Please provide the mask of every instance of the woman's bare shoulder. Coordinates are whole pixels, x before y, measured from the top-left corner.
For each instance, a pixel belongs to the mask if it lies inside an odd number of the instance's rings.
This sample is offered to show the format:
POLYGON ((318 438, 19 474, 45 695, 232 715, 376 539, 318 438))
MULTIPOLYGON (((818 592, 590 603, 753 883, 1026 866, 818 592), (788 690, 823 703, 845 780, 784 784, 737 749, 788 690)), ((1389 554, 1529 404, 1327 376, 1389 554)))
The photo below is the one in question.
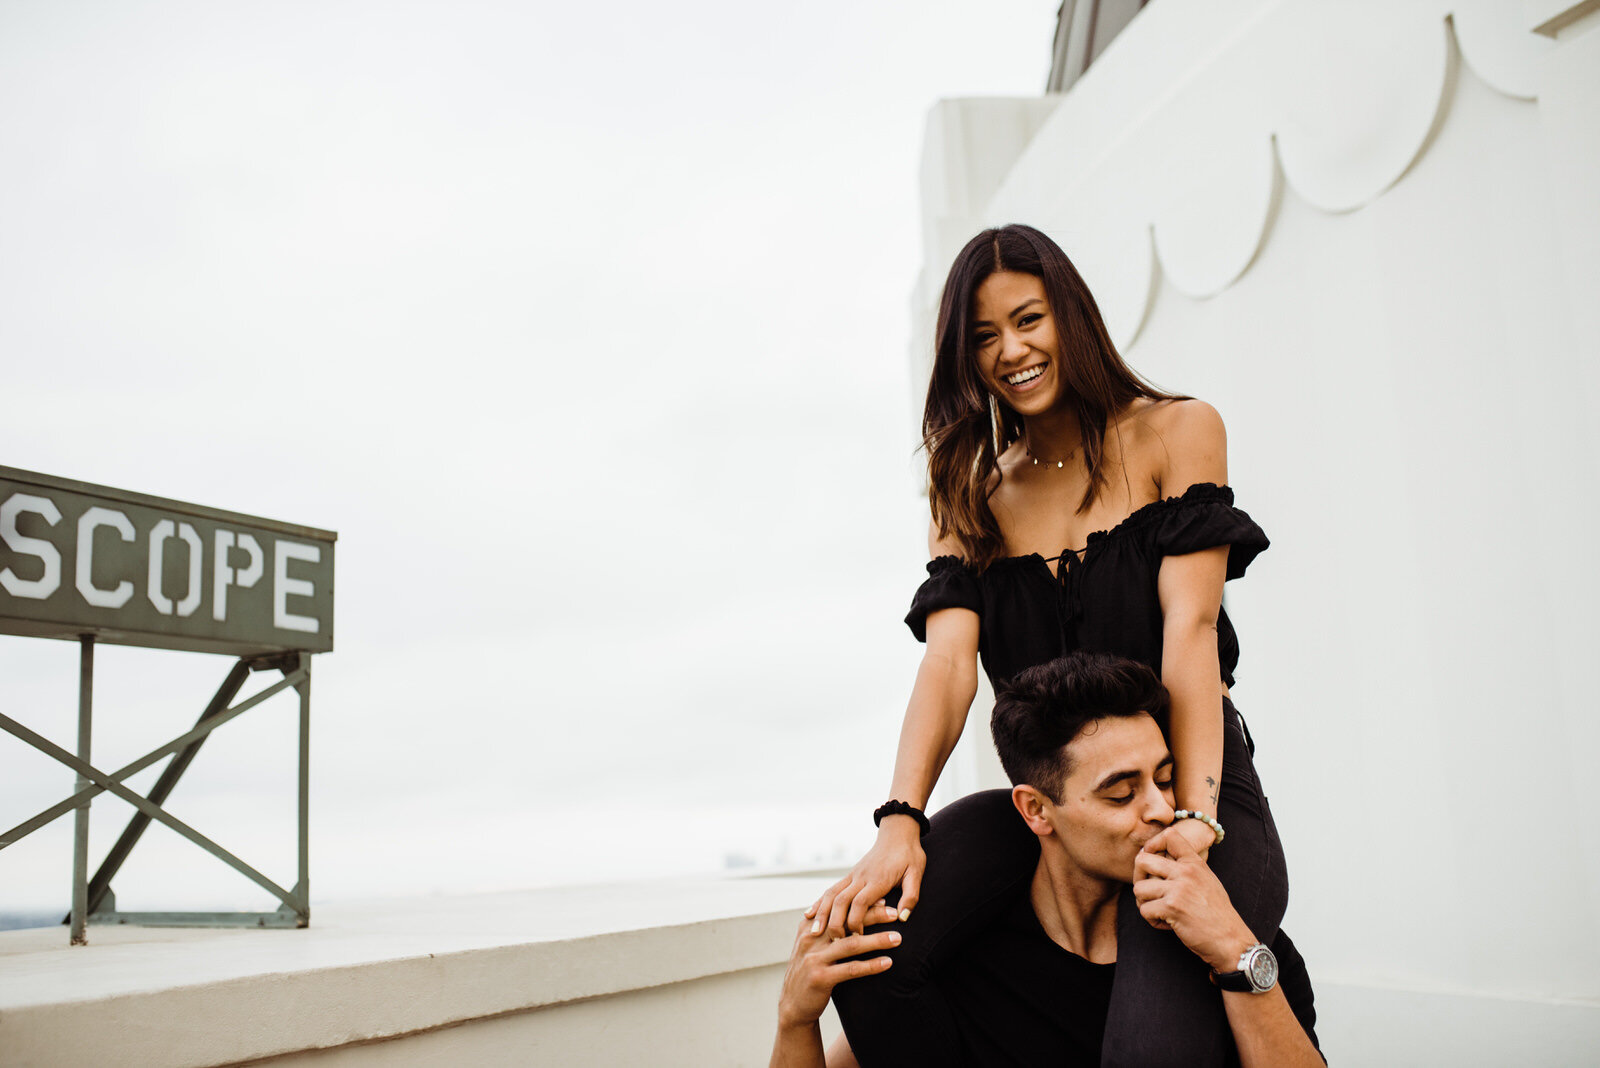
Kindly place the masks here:
POLYGON ((1225 440, 1225 428, 1221 416, 1212 405, 1198 398, 1180 398, 1178 399, 1149 401, 1137 417, 1159 437, 1165 439, 1170 446, 1176 443, 1203 443, 1204 439, 1216 437, 1225 440))
POLYGON ((1152 401, 1139 416, 1147 432, 1146 452, 1148 465, 1157 473, 1157 479, 1166 494, 1177 493, 1197 482, 1226 483, 1226 428, 1220 415, 1211 404, 1196 398, 1152 401))

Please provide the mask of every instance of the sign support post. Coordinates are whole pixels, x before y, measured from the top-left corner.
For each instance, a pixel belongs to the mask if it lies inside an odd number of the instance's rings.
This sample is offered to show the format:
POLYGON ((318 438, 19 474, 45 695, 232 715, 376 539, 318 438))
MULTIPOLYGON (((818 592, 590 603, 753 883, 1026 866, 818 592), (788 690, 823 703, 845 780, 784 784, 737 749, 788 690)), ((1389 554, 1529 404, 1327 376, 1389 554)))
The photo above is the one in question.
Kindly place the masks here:
MULTIPOLYGON (((86 795, 75 811, 74 850, 70 940, 73 945, 86 945, 86 926, 88 913, 87 877, 90 798, 86 795)), ((94 635, 81 635, 80 640, 78 758, 87 765, 91 758, 91 743, 94 635)), ((90 784, 80 770, 75 781, 75 791, 82 795, 90 784)))

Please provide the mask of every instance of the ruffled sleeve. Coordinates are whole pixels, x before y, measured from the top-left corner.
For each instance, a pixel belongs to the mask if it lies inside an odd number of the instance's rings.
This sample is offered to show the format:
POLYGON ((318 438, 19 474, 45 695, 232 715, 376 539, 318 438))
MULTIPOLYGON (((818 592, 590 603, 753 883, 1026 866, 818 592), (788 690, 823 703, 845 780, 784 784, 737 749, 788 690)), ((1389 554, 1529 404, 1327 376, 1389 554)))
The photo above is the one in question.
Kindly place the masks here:
POLYGON ((939 556, 927 564, 928 577, 917 590, 905 622, 919 642, 926 642, 926 619, 929 614, 940 609, 955 607, 967 608, 981 615, 982 607, 981 589, 976 574, 955 555, 939 556))
POLYGON ((1249 564, 1271 544, 1264 531, 1243 511, 1233 506, 1232 487, 1202 483, 1191 486, 1179 497, 1169 498, 1160 503, 1151 525, 1151 540, 1160 556, 1180 555, 1224 545, 1230 546, 1226 575, 1229 580, 1241 577, 1249 564))

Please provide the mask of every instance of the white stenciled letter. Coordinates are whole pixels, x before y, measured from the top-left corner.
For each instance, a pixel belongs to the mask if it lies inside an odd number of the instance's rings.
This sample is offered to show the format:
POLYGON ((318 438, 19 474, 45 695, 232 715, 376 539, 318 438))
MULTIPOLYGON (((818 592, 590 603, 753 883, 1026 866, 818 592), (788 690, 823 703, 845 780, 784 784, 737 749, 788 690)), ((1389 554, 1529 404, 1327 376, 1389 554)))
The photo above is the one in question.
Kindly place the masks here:
POLYGON ((153 528, 150 535, 149 562, 147 595, 153 606, 164 615, 172 615, 175 607, 180 618, 192 615, 199 606, 203 592, 202 552, 203 544, 198 534, 190 524, 183 522, 176 525, 176 535, 189 545, 188 585, 185 596, 175 605, 162 592, 161 583, 163 571, 164 541, 174 536, 174 521, 163 519, 153 528))
POLYGON ((234 532, 220 529, 216 532, 213 595, 213 618, 219 622, 225 621, 227 591, 228 585, 236 585, 242 588, 252 588, 264 572, 264 556, 258 542, 251 534, 237 534, 237 546, 246 552, 250 559, 245 569, 236 572, 230 565, 229 554, 235 543, 234 532))
POLYGON ((291 595, 310 597, 314 595, 314 584, 307 580, 288 578, 288 562, 292 559, 320 563, 320 547, 281 540, 275 541, 274 556, 274 627, 316 634, 320 623, 316 618, 292 614, 287 611, 286 598, 291 595))
POLYGON ((110 527, 117 531, 124 542, 133 542, 136 537, 134 526, 123 512, 96 506, 85 511, 79 520, 76 565, 76 587, 86 602, 93 606, 113 609, 122 607, 134 594, 133 584, 127 580, 120 581, 114 589, 104 589, 94 586, 92 576, 94 539, 96 530, 101 527, 110 527))
POLYGON ((51 596, 60 585, 61 561, 59 550, 49 541, 20 534, 17 528, 18 514, 29 512, 42 516, 50 527, 61 521, 61 513, 51 499, 17 492, 0 505, 0 537, 13 552, 35 555, 43 562, 43 573, 38 579, 26 580, 19 578, 10 567, 0 570, 0 586, 13 597, 43 600, 51 596))

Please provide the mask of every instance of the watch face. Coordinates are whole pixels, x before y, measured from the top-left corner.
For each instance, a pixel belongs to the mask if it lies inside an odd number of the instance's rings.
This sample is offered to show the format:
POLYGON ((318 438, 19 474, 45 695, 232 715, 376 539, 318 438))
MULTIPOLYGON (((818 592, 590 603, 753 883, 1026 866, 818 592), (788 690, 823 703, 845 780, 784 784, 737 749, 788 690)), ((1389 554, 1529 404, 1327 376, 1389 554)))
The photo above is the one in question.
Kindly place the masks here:
POLYGON ((1258 946, 1252 954, 1247 966, 1247 973, 1253 987, 1258 991, 1270 990, 1278 980, 1278 963, 1271 951, 1264 946, 1258 946))

